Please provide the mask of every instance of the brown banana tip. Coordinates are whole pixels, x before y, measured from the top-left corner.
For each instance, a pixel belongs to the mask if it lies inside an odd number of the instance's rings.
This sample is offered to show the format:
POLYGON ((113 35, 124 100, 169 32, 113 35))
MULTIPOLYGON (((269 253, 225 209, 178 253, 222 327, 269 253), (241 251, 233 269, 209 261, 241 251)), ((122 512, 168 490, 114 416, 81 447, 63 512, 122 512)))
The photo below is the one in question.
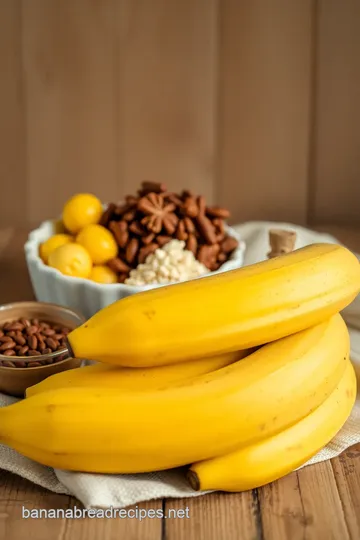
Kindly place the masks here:
POLYGON ((188 470, 187 473, 187 479, 192 489, 196 490, 194 491, 199 491, 200 489, 200 482, 198 476, 194 471, 190 470, 188 470))
POLYGON ((70 343, 67 337, 65 341, 66 345, 66 348, 68 352, 69 357, 72 358, 76 358, 74 354, 74 352, 70 343))

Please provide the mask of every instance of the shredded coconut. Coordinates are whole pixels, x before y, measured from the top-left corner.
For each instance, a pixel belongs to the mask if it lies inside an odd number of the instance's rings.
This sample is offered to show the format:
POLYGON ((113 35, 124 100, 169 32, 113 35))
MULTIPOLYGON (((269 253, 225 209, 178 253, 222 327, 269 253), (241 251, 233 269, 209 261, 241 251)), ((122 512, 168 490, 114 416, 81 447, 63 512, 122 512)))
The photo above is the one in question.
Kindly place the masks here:
POLYGON ((139 286, 153 284, 165 284, 171 282, 178 282, 193 279, 203 275, 209 273, 209 269, 195 258, 192 252, 185 249, 185 241, 172 240, 171 241, 148 256, 143 264, 139 264, 135 269, 131 270, 129 277, 123 282, 128 285, 139 286))

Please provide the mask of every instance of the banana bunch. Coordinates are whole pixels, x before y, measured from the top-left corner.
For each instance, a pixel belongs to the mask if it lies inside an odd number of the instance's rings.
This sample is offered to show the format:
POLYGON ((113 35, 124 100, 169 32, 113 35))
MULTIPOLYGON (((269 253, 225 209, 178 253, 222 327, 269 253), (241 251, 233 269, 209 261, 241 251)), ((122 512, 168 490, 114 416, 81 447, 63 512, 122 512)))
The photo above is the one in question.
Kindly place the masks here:
POLYGON ((101 386, 103 388, 116 389, 120 391, 129 390, 144 391, 175 383, 217 370, 245 357, 251 351, 241 350, 207 358, 159 367, 134 369, 130 368, 122 368, 100 363, 59 373, 44 380, 26 390, 26 398, 38 393, 57 388, 101 386))
POLYGON ((196 490, 216 489, 234 491, 255 488, 277 479, 300 466, 327 444, 341 428, 350 414, 356 395, 356 379, 349 357, 349 332, 339 312, 353 300, 360 290, 360 266, 356 257, 343 247, 329 244, 318 244, 238 270, 137 294, 105 308, 68 336, 70 350, 75 356, 94 359, 103 363, 58 374, 28 389, 26 399, 0 410, 0 442, 45 465, 70 470, 100 473, 134 473, 161 470, 192 464, 187 474, 190 485, 196 490))

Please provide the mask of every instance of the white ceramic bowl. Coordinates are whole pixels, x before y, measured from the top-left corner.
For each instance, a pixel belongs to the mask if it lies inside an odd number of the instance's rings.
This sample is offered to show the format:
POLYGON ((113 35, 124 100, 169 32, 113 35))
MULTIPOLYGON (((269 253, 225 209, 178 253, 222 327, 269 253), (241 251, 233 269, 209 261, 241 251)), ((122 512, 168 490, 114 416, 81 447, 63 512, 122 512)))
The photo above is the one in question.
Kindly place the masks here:
MULTIPOLYGON (((58 271, 44 264, 39 256, 39 245, 55 233, 55 221, 44 221, 39 228, 31 232, 25 245, 25 254, 28 268, 36 300, 43 302, 55 303, 78 311, 88 318, 104 307, 118 300, 139 292, 163 286, 158 284, 139 287, 122 284, 101 284, 85 279, 66 276, 58 271)), ((227 226, 227 233, 239 240, 239 245, 232 255, 232 258, 222 265, 220 269, 210 274, 219 273, 237 268, 243 265, 245 245, 233 229, 227 226)))

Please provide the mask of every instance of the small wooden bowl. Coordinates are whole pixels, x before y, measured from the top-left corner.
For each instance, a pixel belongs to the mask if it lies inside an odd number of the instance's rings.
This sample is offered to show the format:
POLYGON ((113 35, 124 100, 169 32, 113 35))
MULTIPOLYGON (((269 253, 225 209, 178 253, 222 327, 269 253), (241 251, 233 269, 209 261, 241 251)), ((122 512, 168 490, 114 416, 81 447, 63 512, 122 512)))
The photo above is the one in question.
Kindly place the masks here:
MULTIPOLYGON (((26 389, 31 386, 54 374, 81 366, 81 359, 68 358, 58 361, 55 360, 64 354, 64 350, 60 350, 47 355, 28 357, 12 357, 0 355, 0 361, 11 361, 15 363, 24 359, 30 365, 24 368, 16 367, 7 367, 0 364, 0 392, 17 397, 24 397, 26 389), (32 362, 44 361, 49 359, 53 359, 54 363, 31 367, 32 362)), ((85 320, 83 316, 67 308, 54 304, 31 301, 26 302, 19 302, 0 306, 0 326, 9 321, 17 320, 22 317, 27 318, 36 318, 64 326, 73 329, 82 324, 85 320)))

